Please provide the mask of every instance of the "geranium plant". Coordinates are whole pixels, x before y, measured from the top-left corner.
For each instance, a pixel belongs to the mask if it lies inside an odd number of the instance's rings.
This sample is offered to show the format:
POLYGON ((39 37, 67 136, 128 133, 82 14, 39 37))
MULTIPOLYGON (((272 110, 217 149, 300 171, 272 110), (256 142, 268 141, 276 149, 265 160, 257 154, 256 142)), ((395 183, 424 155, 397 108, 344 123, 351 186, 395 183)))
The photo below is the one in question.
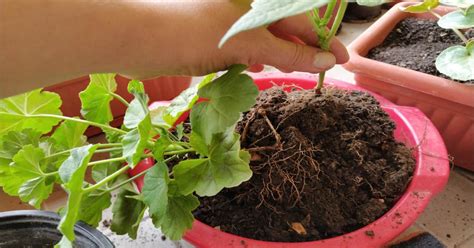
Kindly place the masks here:
POLYGON ((460 39, 464 45, 456 45, 448 48, 441 52, 437 58, 435 63, 437 70, 453 79, 463 81, 474 80, 474 40, 466 38, 462 30, 472 28, 474 27, 474 1, 470 0, 424 0, 423 2, 403 8, 402 11, 413 13, 430 13, 438 18, 437 24, 442 28, 447 29, 452 29, 460 39), (456 9, 442 17, 433 10, 439 6, 441 4, 452 6, 456 9))
POLYGON ((96 227, 102 218, 102 212, 112 204, 111 192, 119 191, 113 206, 112 230, 120 234, 128 234, 132 237, 136 237, 137 228, 147 208, 156 226, 172 239, 178 239, 192 225, 193 217, 191 211, 200 204, 194 193, 203 196, 216 194, 225 187, 233 187, 250 178, 252 173, 249 167, 249 153, 240 149, 239 135, 233 131, 240 114, 254 104, 258 91, 251 78, 241 73, 246 67, 242 65, 235 65, 225 74, 214 80, 215 75, 209 75, 197 86, 189 89, 172 101, 171 106, 148 110, 148 99, 142 83, 136 80, 129 81, 128 91, 136 97, 129 103, 115 93, 116 85, 114 74, 96 74, 90 76, 90 84, 80 95, 82 103, 82 114, 84 118, 63 116, 60 111, 61 99, 57 94, 39 90, 0 100, 0 185, 7 194, 15 196, 37 208, 52 192, 55 184, 59 184, 68 194, 67 206, 60 210, 62 218, 58 228, 64 235, 59 247, 70 247, 74 238, 74 224, 80 220, 96 227), (112 118, 109 102, 116 98, 128 107, 124 119, 121 129, 110 126, 112 118), (106 134, 108 143, 88 144, 83 133, 90 126, 101 128, 106 134), (130 179, 125 173, 146 157, 153 157, 156 162, 155 166, 130 179), (183 134, 181 125, 177 127, 175 132, 170 131, 180 116, 192 108, 191 117, 192 133, 183 134), (133 180, 146 173, 145 184, 140 195, 132 184, 133 180), (170 170, 166 163, 180 155, 180 162, 170 170), (109 153, 109 158, 102 160, 92 160, 94 154, 109 153), (88 169, 92 169, 92 180, 88 181, 85 174, 88 169), (183 135, 187 135, 187 141, 182 140, 183 135))

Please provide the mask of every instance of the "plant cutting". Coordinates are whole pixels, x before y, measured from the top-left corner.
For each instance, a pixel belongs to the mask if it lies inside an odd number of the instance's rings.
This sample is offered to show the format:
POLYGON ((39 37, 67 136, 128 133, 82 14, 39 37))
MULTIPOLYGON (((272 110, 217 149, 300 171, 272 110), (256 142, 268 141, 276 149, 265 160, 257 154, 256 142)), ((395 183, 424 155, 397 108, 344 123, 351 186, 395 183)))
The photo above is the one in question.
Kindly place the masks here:
MULTIPOLYGON (((474 102, 472 98, 474 91, 472 84, 452 80, 447 76, 438 72, 435 66, 438 53, 453 45, 465 50, 469 47, 451 29, 442 29, 437 24, 439 18, 434 15, 443 16, 449 13, 456 13, 460 14, 458 9, 439 5, 431 10, 435 15, 428 13, 411 13, 400 11, 417 3, 400 3, 392 8, 361 35, 349 46, 350 60, 344 67, 355 73, 355 80, 357 84, 382 95, 392 101, 401 105, 414 106, 423 111, 433 122, 441 133, 455 164, 474 171, 474 156, 471 151, 474 144, 473 136, 474 132, 474 102)), ((451 73, 463 73, 472 69, 472 62, 462 68, 452 69, 451 73)), ((469 34, 469 29, 459 29, 465 36, 469 34)), ((461 60, 451 65, 460 64, 466 56, 458 56, 461 60)))

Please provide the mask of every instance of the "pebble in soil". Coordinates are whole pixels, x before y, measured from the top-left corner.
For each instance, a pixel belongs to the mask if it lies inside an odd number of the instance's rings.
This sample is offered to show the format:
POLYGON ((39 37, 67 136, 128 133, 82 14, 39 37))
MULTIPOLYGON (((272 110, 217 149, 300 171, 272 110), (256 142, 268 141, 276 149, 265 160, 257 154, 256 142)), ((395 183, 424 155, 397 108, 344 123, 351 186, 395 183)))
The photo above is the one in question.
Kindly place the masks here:
MULTIPOLYGON (((453 45, 462 45, 462 41, 452 30, 440 28, 435 21, 431 20, 412 18, 407 18, 398 23, 382 44, 370 50, 366 57, 379 61, 406 68, 449 79, 447 76, 438 72, 435 66, 435 62, 438 55, 444 50, 453 45)), ((470 29, 465 32, 466 37, 474 37, 474 29, 470 29)), ((460 83, 474 83, 474 80, 471 80, 460 83)))
POLYGON ((415 163, 410 149, 393 139, 395 125, 373 97, 366 93, 355 91, 350 92, 329 88, 323 89, 322 94, 317 94, 312 90, 305 91, 297 90, 287 93, 280 87, 274 87, 261 93, 255 106, 245 114, 236 129, 242 134, 242 147, 250 151, 252 155, 251 167, 254 174, 250 180, 235 188, 225 189, 216 196, 200 198, 202 204, 195 212, 196 218, 223 231, 258 240, 296 242, 322 239, 336 236, 352 231, 368 224, 381 216, 392 207, 405 189, 411 178, 415 163))

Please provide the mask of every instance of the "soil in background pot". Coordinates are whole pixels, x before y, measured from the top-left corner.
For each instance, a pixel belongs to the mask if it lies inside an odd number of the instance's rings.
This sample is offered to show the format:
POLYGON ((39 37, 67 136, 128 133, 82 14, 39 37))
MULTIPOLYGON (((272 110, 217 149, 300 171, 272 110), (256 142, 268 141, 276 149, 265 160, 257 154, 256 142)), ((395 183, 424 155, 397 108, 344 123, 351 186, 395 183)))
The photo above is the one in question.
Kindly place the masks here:
MULTIPOLYGON (((370 50, 367 56, 368 58, 398 66, 449 79, 449 77, 437 71, 435 64, 437 56, 445 49, 453 45, 462 45, 462 41, 452 30, 444 29, 438 26, 434 20, 411 18, 407 18, 398 23, 382 44, 370 50)), ((474 37, 474 28, 466 32, 466 37, 474 37)), ((457 81, 461 83, 474 83, 474 79, 469 81, 457 81)))
POLYGON ((403 193, 411 178, 415 163, 411 150, 395 140, 393 136, 395 125, 373 97, 366 93, 356 91, 350 92, 329 88, 323 89, 322 95, 315 94, 313 90, 297 90, 287 93, 280 87, 274 87, 268 90, 261 92, 256 105, 244 117, 236 128, 241 134, 242 146, 252 153, 251 167, 254 174, 252 178, 238 187, 224 190, 215 197, 201 197, 201 206, 195 211, 195 217, 205 223, 226 232, 254 239, 270 241, 291 242, 317 240, 336 236, 355 230, 372 222, 389 210, 403 193))

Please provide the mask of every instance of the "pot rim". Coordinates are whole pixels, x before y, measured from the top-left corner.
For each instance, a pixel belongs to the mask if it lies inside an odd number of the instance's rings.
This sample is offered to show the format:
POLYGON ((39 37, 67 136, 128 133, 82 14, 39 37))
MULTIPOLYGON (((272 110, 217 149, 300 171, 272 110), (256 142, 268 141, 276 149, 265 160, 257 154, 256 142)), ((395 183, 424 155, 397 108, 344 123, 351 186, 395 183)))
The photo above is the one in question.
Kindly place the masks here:
MULTIPOLYGON (((12 211, 8 211, 0 212, 0 226, 3 230, 12 227, 16 229, 15 225, 27 224, 31 225, 35 223, 41 224, 40 228, 45 228, 50 226, 53 230, 57 230, 56 228, 59 224, 62 218, 56 213, 51 211, 35 210, 14 210, 12 211)), ((83 238, 88 239, 92 242, 96 244, 100 247, 107 248, 111 248, 115 247, 111 241, 102 233, 96 229, 90 226, 83 222, 80 221, 75 224, 74 228, 76 235, 82 236, 83 238)))
MULTIPOLYGON (((427 205, 431 198, 442 190, 447 182, 449 174, 449 162, 447 152, 440 134, 428 118, 417 108, 409 107, 401 107, 396 105, 379 95, 357 86, 333 79, 327 78, 326 83, 343 89, 364 91, 370 93, 380 102, 383 109, 388 112, 393 120, 405 129, 408 140, 403 139, 403 141, 412 143, 416 159, 416 165, 412 180, 403 194, 394 206, 382 216, 368 225, 347 234, 323 240, 295 243, 263 241, 246 238, 218 230, 197 220, 194 221, 192 229, 186 232, 184 238, 198 247, 258 247, 277 248, 290 247, 294 248, 325 247, 380 247, 396 237, 413 223, 427 205), (373 236, 366 235, 370 231, 374 232, 373 236)), ((281 83, 290 81, 294 84, 314 87, 316 80, 316 75, 301 73, 284 74, 280 73, 261 73, 259 74, 250 74, 258 85, 272 82, 281 83)), ((136 174, 147 167, 138 165, 131 174, 136 174)), ((155 164, 150 159, 148 166, 155 164)), ((160 106, 164 103, 154 103, 160 106)), ((142 181, 136 185, 143 185, 142 181)))

